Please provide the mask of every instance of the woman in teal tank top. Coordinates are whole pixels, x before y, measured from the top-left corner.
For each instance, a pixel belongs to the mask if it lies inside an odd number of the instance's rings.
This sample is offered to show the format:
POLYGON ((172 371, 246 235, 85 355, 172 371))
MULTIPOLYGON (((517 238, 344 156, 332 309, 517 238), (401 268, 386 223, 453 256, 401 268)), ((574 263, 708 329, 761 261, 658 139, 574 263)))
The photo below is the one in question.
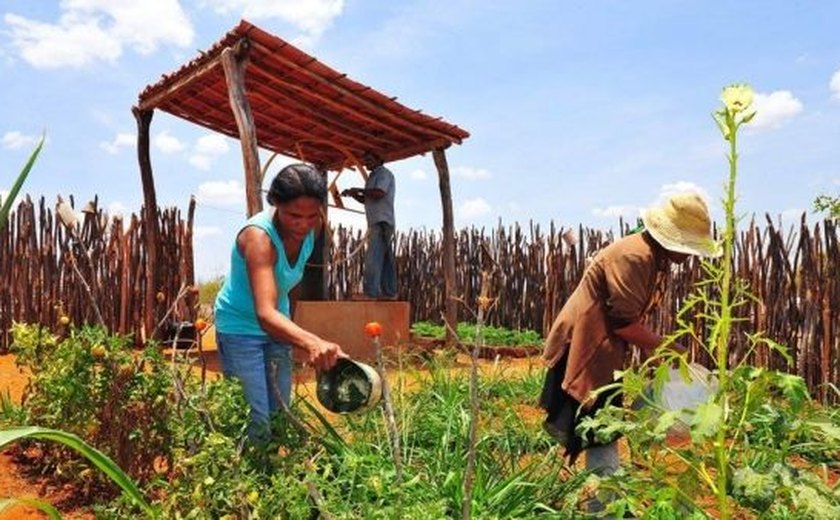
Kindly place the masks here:
POLYGON ((225 376, 240 380, 251 409, 249 435, 252 441, 261 442, 268 440, 270 415, 279 408, 280 400, 288 404, 291 392, 291 347, 300 348, 307 353, 309 362, 318 370, 330 369, 339 357, 345 357, 341 347, 299 327, 291 320, 289 294, 302 278, 305 265, 313 249, 315 228, 320 225, 321 209, 326 199, 327 189, 325 176, 309 164, 294 164, 285 167, 273 179, 267 197, 270 208, 250 218, 239 231, 231 251, 231 268, 217 297, 214 308, 217 344, 225 376))

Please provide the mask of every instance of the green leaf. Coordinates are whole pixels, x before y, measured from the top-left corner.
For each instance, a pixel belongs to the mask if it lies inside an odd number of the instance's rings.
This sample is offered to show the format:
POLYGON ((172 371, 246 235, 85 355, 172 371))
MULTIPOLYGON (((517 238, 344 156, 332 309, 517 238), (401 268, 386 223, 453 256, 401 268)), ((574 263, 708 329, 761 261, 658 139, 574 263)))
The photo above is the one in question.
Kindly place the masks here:
POLYGON ((725 111, 718 111, 713 114, 714 120, 717 124, 721 133, 724 137, 724 138, 728 140, 729 132, 728 126, 727 126, 725 118, 725 111))
POLYGON ((157 518, 156 512, 146 501, 134 482, 109 458, 99 450, 87 444, 75 435, 58 430, 38 427, 20 427, 7 430, 0 430, 0 448, 15 441, 25 438, 32 438, 52 441, 61 443, 86 457, 98 468, 111 478, 123 491, 127 496, 133 500, 151 517, 157 518))
POLYGON ((818 422, 814 421, 805 423, 810 427, 819 430, 826 439, 831 440, 836 442, 840 442, 840 427, 827 422, 818 422))
POLYGON ((714 402, 707 402, 698 406, 694 415, 691 421, 691 432, 692 438, 696 441, 712 436, 716 433, 717 429, 723 415, 721 406, 714 402))
POLYGON ((21 172, 12 187, 0 210, 0 229, 4 228, 14 200, 17 196, 43 145, 45 138, 42 136, 38 144, 21 172))
POLYGON ((681 411, 667 411, 660 415, 657 420, 653 432, 654 436, 659 439, 664 438, 668 432, 678 421, 681 411))
POLYGON ((746 124, 750 122, 755 116, 758 113, 755 111, 753 111, 748 114, 744 116, 740 123, 741 124, 746 124))
POLYGON ((47 515, 52 520, 61 520, 60 512, 50 504, 40 499, 28 498, 0 498, 0 514, 6 509, 18 504, 33 507, 39 509, 47 515))
POLYGON ((810 399, 807 386, 802 377, 790 374, 782 373, 775 373, 775 383, 782 392, 784 396, 788 399, 795 410, 798 410, 802 404, 810 399))

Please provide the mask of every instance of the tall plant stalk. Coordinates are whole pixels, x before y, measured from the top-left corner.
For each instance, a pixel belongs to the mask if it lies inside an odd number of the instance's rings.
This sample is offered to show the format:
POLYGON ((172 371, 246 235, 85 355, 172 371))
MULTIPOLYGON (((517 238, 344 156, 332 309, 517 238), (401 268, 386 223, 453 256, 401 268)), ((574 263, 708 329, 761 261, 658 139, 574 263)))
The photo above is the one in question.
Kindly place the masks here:
POLYGON ((402 484, 402 461, 399 430, 396 423, 394 407, 389 384, 387 378, 384 356, 382 350, 380 334, 372 335, 372 340, 374 345, 379 373, 381 378, 382 394, 382 405, 387 427, 392 450, 393 459, 395 464, 396 480, 398 484, 402 484))
POLYGON ((490 296, 491 288, 491 278, 493 270, 492 259, 486 243, 482 243, 482 278, 480 294, 478 298, 478 310, 476 322, 476 335, 474 344, 471 350, 471 364, 469 388, 470 414, 467 460, 463 483, 462 520, 469 520, 472 516, 472 501, 474 485, 478 438, 478 427, 480 407, 478 368, 478 355, 484 344, 483 326, 486 315, 496 301, 490 296))
POLYGON ((725 107, 715 112, 714 118, 729 146, 728 158, 729 170, 724 206, 726 223, 723 238, 723 248, 720 289, 719 318, 711 332, 710 343, 715 349, 718 372, 718 403, 721 413, 717 428, 714 446, 717 465, 716 492, 720 518, 726 520, 731 517, 727 492, 729 459, 726 443, 728 430, 727 426, 729 410, 728 394, 729 380, 729 340, 731 331, 732 311, 732 289, 734 246, 736 232, 735 207, 738 158, 737 147, 737 131, 741 125, 749 122, 756 113, 749 110, 754 95, 750 86, 742 84, 725 87, 721 97, 725 107))

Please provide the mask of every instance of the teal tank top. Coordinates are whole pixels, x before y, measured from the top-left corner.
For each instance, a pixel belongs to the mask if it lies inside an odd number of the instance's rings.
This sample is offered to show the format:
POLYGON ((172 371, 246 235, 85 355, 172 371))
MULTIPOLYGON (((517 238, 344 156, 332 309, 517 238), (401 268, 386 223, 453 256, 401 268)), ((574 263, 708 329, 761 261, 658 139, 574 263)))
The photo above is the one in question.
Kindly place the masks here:
MULTIPOLYGON (((218 294, 214 306, 215 322, 216 330, 223 333, 262 336, 268 336, 260 326, 254 307, 253 294, 248 276, 246 262, 234 241, 231 256, 231 269, 218 294)), ((248 220, 239 231, 236 236, 249 226, 258 227, 268 234, 277 253, 277 262, 274 269, 278 290, 277 309, 286 316, 290 317, 289 291, 302 280, 305 265, 313 250, 314 244, 314 232, 309 232, 303 241, 295 266, 289 264, 281 238, 272 222, 273 208, 259 213, 248 220)))

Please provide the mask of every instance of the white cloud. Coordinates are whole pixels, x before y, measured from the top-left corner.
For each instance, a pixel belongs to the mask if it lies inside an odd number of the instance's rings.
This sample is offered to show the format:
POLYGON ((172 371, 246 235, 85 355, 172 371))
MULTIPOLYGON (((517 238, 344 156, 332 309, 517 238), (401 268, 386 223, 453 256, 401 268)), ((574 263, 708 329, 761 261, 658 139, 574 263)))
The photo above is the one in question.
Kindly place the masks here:
POLYGON ((245 205, 245 189, 238 181, 234 180, 229 181, 211 181, 203 183, 198 187, 198 192, 196 196, 199 203, 211 205, 245 205))
POLYGON ((690 192, 697 193, 705 200, 707 204, 711 205, 713 202, 710 198, 706 189, 701 186, 689 181, 676 181, 678 182, 665 184, 660 189, 657 204, 661 204, 665 202, 666 199, 676 194, 690 192))
POLYGON ((127 206, 123 203, 119 201, 115 201, 108 204, 107 208, 108 214, 114 217, 128 217, 131 212, 127 206))
POLYGON ((37 68, 82 67, 96 61, 116 62, 126 46, 141 54, 148 54, 155 51, 161 44, 172 44, 182 47, 190 46, 194 37, 194 31, 188 17, 177 0, 132 1, 114 0, 63 0, 60 4, 62 14, 56 24, 29 19, 12 13, 6 13, 4 19, 8 27, 12 45, 19 51, 22 58, 37 68))
POLYGON ((801 220, 803 213, 807 214, 809 212, 807 210, 800 208, 787 208, 781 212, 780 216, 782 221, 786 226, 792 224, 796 224, 801 220))
POLYGON ((185 146, 179 139, 173 136, 166 130, 164 130, 154 138, 154 144, 162 153, 175 153, 183 150, 185 146))
MULTIPOLYGON (((662 185, 656 198, 648 207, 660 206, 664 204, 668 198, 674 195, 682 193, 696 193, 705 201, 709 208, 710 213, 714 214, 718 209, 719 205, 716 199, 711 198, 708 191, 703 187, 693 182, 687 181, 678 181, 662 185)), ((643 208, 635 208, 635 212, 631 214, 624 213, 624 217, 638 218, 643 208)))
POLYGON ((212 167, 212 163, 215 158, 221 155, 226 154, 229 150, 229 145, 225 137, 219 134, 208 134, 199 138, 196 143, 194 148, 194 152, 188 159, 189 163, 200 170, 208 170, 212 167))
POLYGON ((416 170, 411 171, 409 175, 412 179, 416 180, 420 180, 420 181, 428 179, 428 175, 424 170, 420 169, 416 169, 416 170))
POLYGON ((195 226, 193 230, 193 239, 199 239, 208 237, 221 236, 222 232, 221 228, 214 226, 195 226))
POLYGON ((122 148, 132 147, 136 145, 136 135, 128 133, 118 133, 111 142, 104 141, 100 142, 100 147, 108 153, 115 156, 122 148))
POLYGON ((453 168, 452 172, 454 176, 466 179, 472 181, 488 179, 492 177, 492 176, 488 170, 481 168, 476 168, 459 166, 453 168))
POLYGON ((212 164, 212 160, 210 157, 203 155, 191 155, 188 160, 189 164, 200 170, 207 171, 211 169, 212 164))
POLYGON ((199 138, 196 143, 195 148, 196 153, 207 155, 221 155, 227 153, 229 150, 229 145, 227 139, 221 134, 214 133, 205 135, 199 138))
POLYGON ((488 214, 491 212, 491 207, 489 203, 480 197, 466 200, 457 208, 457 214, 459 218, 467 221, 471 221, 488 214))
POLYGON ((636 218, 639 214, 640 210, 637 206, 629 205, 613 205, 602 208, 597 207, 592 210, 592 214, 597 217, 608 219, 616 219, 622 216, 625 220, 636 218))
POLYGON ((294 39, 293 43, 311 44, 321 36, 325 30, 331 26, 334 19, 342 13, 344 5, 344 0, 296 0, 292 1, 264 0, 206 0, 205 4, 222 14, 234 14, 249 19, 263 19, 276 18, 292 24, 304 33, 302 37, 294 39))
POLYGON ((18 149, 26 147, 33 147, 37 141, 37 137, 24 134, 19 131, 9 131, 4 134, 0 143, 2 143, 3 148, 12 149, 18 149))
POLYGON ((832 76, 830 81, 829 88, 832 93, 832 97, 836 99, 840 99, 840 68, 832 76))
POLYGON ((803 110, 803 103, 794 97, 790 91, 783 90, 773 92, 769 94, 756 93, 754 99, 752 107, 756 110, 756 116, 745 128, 756 130, 771 129, 779 128, 803 110))

